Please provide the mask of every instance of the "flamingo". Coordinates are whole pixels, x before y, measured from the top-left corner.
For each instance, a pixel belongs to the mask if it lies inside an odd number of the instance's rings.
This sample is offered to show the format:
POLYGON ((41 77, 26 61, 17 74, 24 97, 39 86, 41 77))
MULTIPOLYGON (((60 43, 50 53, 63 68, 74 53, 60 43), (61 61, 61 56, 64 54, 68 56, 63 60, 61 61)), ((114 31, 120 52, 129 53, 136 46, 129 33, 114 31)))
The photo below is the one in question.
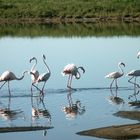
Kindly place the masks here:
MULTIPOLYGON (((140 87, 136 82, 137 77, 139 77, 140 75, 140 70, 132 70, 125 76, 133 76, 127 81, 130 83, 134 84, 134 88, 137 86, 138 87, 140 87), (135 78, 134 81, 134 83, 131 81, 134 77, 135 78)), ((140 52, 138 52, 137 57, 138 59, 140 56, 140 52)))
POLYGON ((21 77, 17 78, 19 77, 16 77, 14 73, 8 70, 4 72, 0 77, 0 82, 5 82, 1 85, 0 90, 4 85, 4 84, 8 82, 8 88, 10 97, 11 95, 9 83, 10 81, 15 80, 22 80, 24 78, 25 74, 26 73, 29 71, 24 71, 21 77))
POLYGON ((123 66, 125 67, 125 64, 123 62, 119 62, 118 65, 119 70, 120 68, 120 72, 113 72, 105 76, 105 78, 108 78, 113 79, 113 80, 110 85, 110 87, 111 89, 114 81, 115 81, 116 85, 116 90, 118 88, 117 81, 117 79, 123 76, 124 74, 124 72, 122 68, 120 67, 123 66))
POLYGON ((81 69, 83 72, 84 73, 85 73, 85 69, 84 68, 80 66, 81 67, 77 67, 75 64, 69 64, 65 66, 62 72, 62 74, 63 76, 68 75, 69 75, 68 79, 67 86, 69 89, 72 89, 71 86, 73 75, 77 80, 80 79, 81 75, 79 71, 77 70, 81 69))
POLYGON ((34 57, 30 59, 30 64, 34 59, 35 61, 35 62, 32 67, 30 71, 31 72, 34 74, 31 74, 32 85, 31 86, 31 92, 32 90, 33 83, 35 83, 35 82, 39 76, 39 73, 36 69, 35 71, 36 64, 37 66, 37 61, 36 57, 34 57))
MULTIPOLYGON (((42 55, 43 61, 47 69, 47 72, 44 73, 39 75, 37 79, 31 84, 35 87, 43 94, 43 91, 46 83, 50 77, 51 76, 51 72, 46 62, 45 63, 46 58, 44 54, 43 57, 42 55), (42 88, 42 90, 41 90, 34 84, 37 83, 41 83, 39 82, 44 82, 44 84, 42 88)), ((32 72, 30 72, 30 74, 34 75, 35 78, 35 74, 32 72)))

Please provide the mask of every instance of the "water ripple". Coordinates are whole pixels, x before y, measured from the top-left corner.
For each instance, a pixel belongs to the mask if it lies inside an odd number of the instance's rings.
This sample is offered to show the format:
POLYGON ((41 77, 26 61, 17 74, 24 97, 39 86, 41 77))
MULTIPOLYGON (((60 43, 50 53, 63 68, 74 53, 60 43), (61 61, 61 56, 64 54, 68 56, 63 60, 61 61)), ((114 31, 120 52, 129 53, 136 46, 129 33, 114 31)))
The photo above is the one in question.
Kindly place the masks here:
MULTIPOLYGON (((29 90, 18 89, 14 89, 11 94, 12 94, 12 96, 13 98, 18 97, 31 97, 31 91, 29 90)), ((101 91, 99 90, 103 91, 110 90, 110 88, 106 87, 91 87, 87 88, 76 88, 75 90, 71 90, 71 92, 71 93, 76 92, 91 91, 101 91)), ((45 91, 45 95, 50 94, 65 94, 69 92, 70 90, 65 88, 66 89, 46 89, 45 91)), ((0 97, 9 97, 9 94, 7 90, 2 90, 0 94, 0 97)), ((121 87, 117 90, 121 91, 128 90, 133 90, 133 88, 131 87, 121 87)), ((40 96, 40 93, 37 91, 33 91, 33 96, 40 96)), ((114 90, 115 90, 115 88, 111 88, 114 90)))

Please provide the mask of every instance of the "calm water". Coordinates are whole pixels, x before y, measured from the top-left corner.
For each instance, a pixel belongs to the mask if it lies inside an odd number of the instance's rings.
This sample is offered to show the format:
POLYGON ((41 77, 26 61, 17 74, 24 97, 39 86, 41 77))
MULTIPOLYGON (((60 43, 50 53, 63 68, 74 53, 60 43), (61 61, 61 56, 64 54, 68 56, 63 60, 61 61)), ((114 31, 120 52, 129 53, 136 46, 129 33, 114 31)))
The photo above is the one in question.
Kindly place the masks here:
MULTIPOLYGON (((85 137, 76 135, 75 133, 83 130, 100 127, 118 124, 135 123, 139 121, 120 118, 113 115, 113 114, 120 110, 139 110, 139 108, 133 108, 128 106, 129 98, 128 100, 129 95, 133 94, 133 89, 128 81, 128 77, 124 76, 119 79, 118 83, 120 87, 117 93, 119 97, 123 99, 123 102, 116 104, 111 101, 109 97, 116 94, 116 90, 110 91, 109 87, 111 80, 103 78, 110 72, 118 70, 117 64, 121 61, 127 65, 124 69, 125 74, 131 70, 140 68, 140 60, 136 58, 137 51, 140 51, 140 37, 133 37, 127 36, 115 37, 73 37, 69 38, 61 37, 57 38, 53 37, 36 37, 32 38, 22 37, 13 37, 7 36, 0 38, 0 73, 1 73, 8 69, 14 72, 18 76, 20 76, 24 70, 30 70, 33 65, 29 63, 29 59, 34 56, 38 58, 38 64, 36 68, 41 73, 45 72, 45 67, 42 60, 42 54, 45 54, 47 58, 47 63, 51 69, 52 75, 45 87, 45 96, 43 101, 39 99, 38 94, 39 94, 35 89, 34 93, 34 97, 29 96, 31 95, 30 89, 31 83, 30 75, 26 75, 22 81, 12 81, 10 85, 12 96, 10 99, 8 95, 7 84, 0 91, 0 107, 2 111, 8 107, 12 115, 8 116, 9 115, 0 114, 0 127, 11 126, 52 126, 55 128, 48 130, 46 136, 43 136, 44 131, 23 132, 13 133, 0 133, 0 139, 7 139, 11 137, 16 140, 20 139, 23 140, 28 138, 33 139, 46 139, 50 140, 63 139, 72 140, 70 139, 84 140, 85 137), (77 88, 77 91, 70 93, 66 90, 67 78, 62 76, 61 72, 64 66, 69 63, 74 63, 85 68, 86 72, 82 75, 80 80, 73 80, 72 87, 77 88), (78 100, 81 104, 81 110, 74 116, 66 115, 63 108, 76 102, 78 100), (32 116, 32 108, 35 108, 40 111, 40 116, 36 117, 32 116)), ((86 137, 86 139, 97 139, 99 138, 86 137)))

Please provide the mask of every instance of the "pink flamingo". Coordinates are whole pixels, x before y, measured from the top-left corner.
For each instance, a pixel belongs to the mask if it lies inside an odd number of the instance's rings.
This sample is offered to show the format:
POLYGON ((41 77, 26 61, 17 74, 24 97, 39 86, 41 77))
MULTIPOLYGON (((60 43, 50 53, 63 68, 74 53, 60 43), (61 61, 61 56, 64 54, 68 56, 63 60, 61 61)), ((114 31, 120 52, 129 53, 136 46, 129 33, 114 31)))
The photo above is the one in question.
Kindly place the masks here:
POLYGON ((4 85, 4 84, 8 82, 8 88, 10 97, 11 95, 9 83, 10 81, 15 80, 22 80, 24 78, 25 74, 26 73, 29 71, 24 71, 21 77, 17 78, 19 77, 16 77, 14 73, 10 71, 5 71, 0 77, 0 82, 5 82, 1 85, 0 90, 4 85))
POLYGON ((65 75, 69 75, 68 79, 67 86, 69 89, 72 89, 71 86, 73 75, 75 79, 76 77, 77 80, 80 79, 81 75, 79 71, 80 68, 83 72, 84 73, 85 73, 85 69, 84 68, 80 66, 81 67, 78 67, 74 64, 69 64, 65 66, 62 72, 63 77, 65 75))

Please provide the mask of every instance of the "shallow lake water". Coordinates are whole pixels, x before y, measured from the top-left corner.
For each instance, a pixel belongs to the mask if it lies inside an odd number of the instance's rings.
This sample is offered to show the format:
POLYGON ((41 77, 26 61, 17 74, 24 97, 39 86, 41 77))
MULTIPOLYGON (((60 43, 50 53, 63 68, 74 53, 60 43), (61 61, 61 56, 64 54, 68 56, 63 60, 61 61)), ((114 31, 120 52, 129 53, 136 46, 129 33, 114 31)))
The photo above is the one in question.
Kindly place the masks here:
MULTIPOLYGON (((42 54, 46 55, 46 61, 51 70, 51 77, 47 82, 45 88, 45 94, 44 99, 40 100, 39 94, 34 88, 33 93, 34 97, 31 97, 31 90, 30 92, 31 82, 30 75, 27 74, 22 81, 10 81, 10 87, 12 96, 10 98, 6 84, 0 91, 0 109, 3 110, 7 108, 11 111, 11 115, 0 114, 0 127, 27 126, 53 126, 52 129, 47 130, 47 134, 42 130, 38 131, 22 132, 0 133, 0 139, 8 139, 11 137, 16 140, 20 139, 23 140, 28 138, 34 140, 38 139, 42 140, 47 138, 48 140, 65 139, 69 140, 74 139, 80 140, 89 139, 100 139, 90 137, 80 136, 75 133, 84 130, 113 125, 118 125, 138 122, 137 120, 133 120, 117 117, 113 114, 120 110, 139 110, 139 108, 129 106, 127 102, 131 101, 127 98, 134 93, 132 85, 128 81, 128 77, 125 76, 127 72, 133 69, 140 69, 140 61, 136 56, 140 48, 140 37, 120 36, 122 37, 70 37, 61 37, 57 38, 49 37, 36 37, 32 38, 22 37, 8 37, 0 37, 0 73, 2 73, 6 70, 12 70, 19 78, 24 70, 30 70, 33 64, 29 63, 30 58, 34 56, 38 59, 38 64, 36 68, 41 73, 45 72, 46 68, 42 60, 42 54), (70 92, 67 88, 67 77, 63 77, 61 73, 64 66, 69 63, 74 63, 79 66, 83 66, 86 72, 82 74, 80 80, 73 79, 72 83, 72 87, 78 90, 70 92), (118 80, 119 89, 116 91, 113 87, 112 92, 109 87, 111 80, 105 78, 105 75, 114 71, 119 71, 117 66, 120 61, 124 62, 126 66, 124 69, 125 75, 118 80), (80 104, 80 110, 71 114, 64 112, 64 108, 76 103, 77 100, 80 104), (122 100, 118 104, 111 100, 111 96, 116 96, 116 93, 122 100), (39 111, 39 115, 35 117, 32 113, 33 108, 39 111)), ((135 100, 132 96, 131 100, 135 100)), ((42 86, 40 83, 38 86, 42 86)), ((139 94, 137 98, 139 99, 139 94)))

